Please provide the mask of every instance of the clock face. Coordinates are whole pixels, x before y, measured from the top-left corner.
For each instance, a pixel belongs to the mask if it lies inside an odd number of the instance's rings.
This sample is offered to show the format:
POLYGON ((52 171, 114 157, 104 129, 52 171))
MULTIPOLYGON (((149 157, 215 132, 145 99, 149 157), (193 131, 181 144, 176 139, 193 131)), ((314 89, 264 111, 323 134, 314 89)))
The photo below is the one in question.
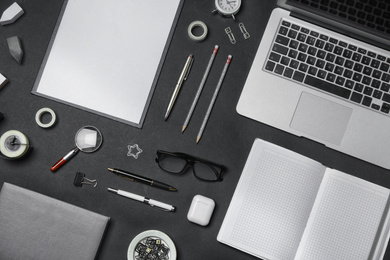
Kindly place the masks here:
POLYGON ((241 0, 216 0, 216 5, 220 12, 226 15, 229 14, 233 14, 237 13, 239 9, 241 4, 241 0))

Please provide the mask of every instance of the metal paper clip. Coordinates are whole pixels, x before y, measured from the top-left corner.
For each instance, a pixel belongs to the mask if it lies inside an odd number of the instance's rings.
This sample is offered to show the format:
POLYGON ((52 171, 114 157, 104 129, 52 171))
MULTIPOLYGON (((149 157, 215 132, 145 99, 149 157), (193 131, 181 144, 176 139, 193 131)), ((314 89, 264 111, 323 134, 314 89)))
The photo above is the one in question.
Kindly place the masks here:
POLYGON ((94 185, 92 186, 95 187, 97 186, 97 181, 95 180, 91 180, 85 177, 85 174, 81 173, 82 172, 77 172, 73 183, 75 186, 80 187, 84 184, 90 185, 94 185))
POLYGON ((228 28, 225 28, 225 31, 229 38, 231 43, 233 44, 237 43, 236 42, 235 38, 232 32, 230 27, 226 27, 228 28))
POLYGON ((250 35, 247 31, 243 23, 239 23, 239 26, 242 33, 245 39, 251 38, 250 37, 250 35))

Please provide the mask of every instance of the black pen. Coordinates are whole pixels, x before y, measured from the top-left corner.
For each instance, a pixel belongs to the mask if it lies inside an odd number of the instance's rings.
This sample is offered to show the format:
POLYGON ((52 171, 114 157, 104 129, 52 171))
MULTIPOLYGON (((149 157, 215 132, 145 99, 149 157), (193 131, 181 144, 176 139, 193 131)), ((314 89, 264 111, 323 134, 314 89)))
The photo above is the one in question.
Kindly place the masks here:
POLYGON ((159 188, 170 191, 177 191, 177 189, 171 186, 158 181, 141 176, 136 174, 121 170, 118 169, 108 168, 108 170, 122 177, 130 180, 134 182, 138 182, 150 185, 151 186, 159 188))

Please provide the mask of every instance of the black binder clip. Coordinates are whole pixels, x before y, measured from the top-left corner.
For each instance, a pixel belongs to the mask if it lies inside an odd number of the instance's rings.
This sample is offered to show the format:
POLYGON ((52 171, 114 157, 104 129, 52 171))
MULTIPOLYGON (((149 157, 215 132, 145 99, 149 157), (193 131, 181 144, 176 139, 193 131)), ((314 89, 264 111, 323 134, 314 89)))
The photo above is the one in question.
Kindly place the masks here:
POLYGON ((73 184, 78 187, 82 187, 83 184, 93 185, 93 187, 96 187, 97 185, 97 181, 95 180, 91 180, 85 177, 85 174, 80 172, 77 172, 74 180, 73 184))

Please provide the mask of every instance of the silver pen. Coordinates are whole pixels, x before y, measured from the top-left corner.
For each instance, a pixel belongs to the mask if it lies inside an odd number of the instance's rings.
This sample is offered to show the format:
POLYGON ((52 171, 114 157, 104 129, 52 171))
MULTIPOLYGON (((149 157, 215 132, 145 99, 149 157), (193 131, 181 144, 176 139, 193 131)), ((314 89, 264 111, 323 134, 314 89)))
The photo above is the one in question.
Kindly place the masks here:
POLYGON ((178 80, 168 106, 165 116, 165 120, 167 119, 171 111, 178 94, 183 83, 187 78, 189 73, 192 66, 193 60, 193 54, 190 54, 187 59, 183 69, 178 80))
POLYGON ((141 202, 148 204, 153 207, 155 207, 165 211, 175 211, 175 207, 171 205, 161 202, 139 195, 125 191, 111 188, 108 188, 108 191, 112 192, 121 196, 135 200, 141 202))

